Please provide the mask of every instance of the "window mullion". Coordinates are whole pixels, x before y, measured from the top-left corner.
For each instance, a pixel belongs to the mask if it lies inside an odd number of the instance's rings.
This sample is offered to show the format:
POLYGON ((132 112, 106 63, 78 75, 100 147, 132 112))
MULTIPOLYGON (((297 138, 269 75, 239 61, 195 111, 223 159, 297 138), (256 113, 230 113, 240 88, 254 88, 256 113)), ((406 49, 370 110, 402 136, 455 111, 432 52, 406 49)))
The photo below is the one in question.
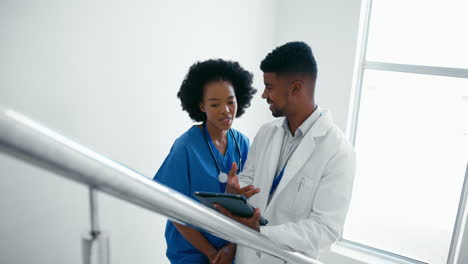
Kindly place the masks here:
POLYGON ((437 67, 416 65, 404 64, 389 63, 370 61, 365 61, 364 66, 365 69, 379 70, 399 72, 420 74, 452 77, 463 78, 468 78, 468 69, 455 68, 437 67))
POLYGON ((347 134, 350 141, 354 146, 355 143, 358 120, 363 79, 365 67, 368 38, 371 15, 372 5, 372 0, 368 0, 363 2, 363 9, 361 9, 363 16, 363 20, 360 27, 362 30, 359 35, 360 41, 358 41, 358 52, 357 56, 358 60, 357 64, 355 67, 353 86, 351 93, 351 97, 353 100, 350 105, 349 111, 350 115, 348 115, 347 134))

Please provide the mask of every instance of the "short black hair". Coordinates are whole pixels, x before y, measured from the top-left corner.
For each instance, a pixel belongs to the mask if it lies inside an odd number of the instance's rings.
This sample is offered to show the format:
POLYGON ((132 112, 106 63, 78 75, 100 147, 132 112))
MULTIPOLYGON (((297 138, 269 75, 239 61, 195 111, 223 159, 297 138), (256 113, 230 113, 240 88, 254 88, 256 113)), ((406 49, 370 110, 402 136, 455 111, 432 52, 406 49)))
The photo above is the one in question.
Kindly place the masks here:
POLYGON ((201 62, 197 62, 192 65, 189 70, 183 81, 177 96, 181 101, 181 105, 183 110, 187 111, 191 119, 197 122, 206 122, 206 114, 200 110, 200 106, 199 105, 203 98, 204 86, 208 83, 214 81, 226 81, 231 83, 235 92, 238 108, 236 117, 241 117, 244 113, 246 108, 250 107, 251 100, 256 91, 252 86, 253 80, 253 75, 240 66, 238 62, 219 59, 212 59, 201 62))
POLYGON ((269 72, 278 74, 285 73, 303 73, 310 74, 315 79, 317 75, 317 64, 312 52, 311 48, 304 42, 297 41, 295 42, 290 42, 276 48, 266 56, 264 60, 261 63, 260 67, 263 72, 269 72))

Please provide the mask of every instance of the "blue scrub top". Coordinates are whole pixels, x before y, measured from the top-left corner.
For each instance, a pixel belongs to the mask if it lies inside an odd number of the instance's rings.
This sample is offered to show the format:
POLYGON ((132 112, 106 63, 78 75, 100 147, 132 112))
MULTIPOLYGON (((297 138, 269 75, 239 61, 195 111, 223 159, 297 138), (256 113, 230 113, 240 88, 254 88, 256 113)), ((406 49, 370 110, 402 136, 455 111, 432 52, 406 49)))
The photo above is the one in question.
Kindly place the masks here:
MULTIPOLYGON (((193 192, 197 191, 212 192, 225 192, 226 184, 220 184, 217 178, 219 172, 217 167, 201 129, 196 126, 192 126, 191 128, 177 139, 173 145, 170 152, 156 174, 153 180, 165 185, 197 201, 193 196, 193 192)), ((166 254, 172 264, 177 263, 209 263, 208 259, 200 252, 195 248, 182 236, 171 222, 167 221, 165 233, 167 245, 167 250, 166 254)), ((231 133, 228 133, 227 148, 224 156, 220 153, 214 145, 211 145, 215 156, 223 172, 228 173, 232 166, 232 162, 236 162, 239 167, 239 153, 235 142, 232 137, 231 133)), ((249 143, 248 138, 236 130, 231 129, 239 145, 242 156, 242 168, 247 158, 249 143)), ((199 230, 212 245, 217 249, 221 248, 229 242, 199 230)))

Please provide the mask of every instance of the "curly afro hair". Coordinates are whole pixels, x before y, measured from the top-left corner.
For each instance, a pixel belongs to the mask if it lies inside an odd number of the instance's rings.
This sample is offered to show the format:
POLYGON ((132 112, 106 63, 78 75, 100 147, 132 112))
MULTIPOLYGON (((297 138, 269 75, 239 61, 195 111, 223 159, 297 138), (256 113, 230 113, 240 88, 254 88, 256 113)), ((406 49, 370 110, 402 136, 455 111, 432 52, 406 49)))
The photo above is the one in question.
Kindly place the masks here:
POLYGON ((298 42, 290 42, 278 47, 268 54, 265 58, 261 63, 260 67, 263 72, 270 72, 279 74, 284 73, 303 73, 310 74, 315 79, 317 75, 317 64, 310 47, 306 43, 297 41, 298 42))
POLYGON ((253 79, 253 75, 241 67, 239 63, 234 61, 227 61, 220 59, 218 59, 194 63, 190 68, 188 73, 183 81, 177 96, 181 101, 181 105, 183 110, 187 111, 191 119, 197 122, 206 122, 206 114, 200 110, 199 105, 203 98, 204 86, 208 83, 214 81, 226 81, 231 83, 235 92, 238 108, 236 117, 240 117, 250 105, 251 100, 256 91, 252 86, 253 79))

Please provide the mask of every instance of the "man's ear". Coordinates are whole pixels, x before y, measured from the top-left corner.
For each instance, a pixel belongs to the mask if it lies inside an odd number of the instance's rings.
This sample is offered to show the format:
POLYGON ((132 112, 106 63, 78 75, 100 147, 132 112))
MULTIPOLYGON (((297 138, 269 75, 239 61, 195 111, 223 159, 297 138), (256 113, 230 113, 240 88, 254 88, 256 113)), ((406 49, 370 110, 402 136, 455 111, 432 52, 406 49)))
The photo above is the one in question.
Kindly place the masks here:
POLYGON ((291 84, 291 91, 293 95, 298 95, 296 94, 300 93, 303 88, 304 84, 302 80, 294 80, 291 84))

